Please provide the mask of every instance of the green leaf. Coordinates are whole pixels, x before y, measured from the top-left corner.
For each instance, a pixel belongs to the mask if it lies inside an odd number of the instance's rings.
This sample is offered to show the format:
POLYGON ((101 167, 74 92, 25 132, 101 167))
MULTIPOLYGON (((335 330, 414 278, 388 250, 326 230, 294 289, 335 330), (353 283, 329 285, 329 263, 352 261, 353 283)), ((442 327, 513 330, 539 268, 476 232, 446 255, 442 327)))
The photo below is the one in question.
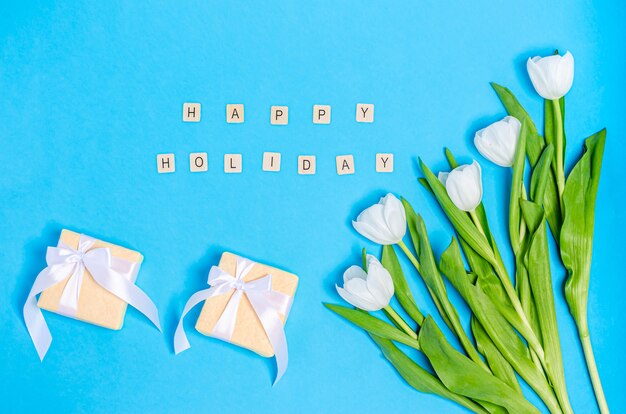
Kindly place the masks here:
POLYGON ((525 262, 536 309, 544 350, 548 377, 554 387, 556 395, 564 412, 573 413, 566 390, 560 342, 557 323, 550 268, 550 260, 546 229, 544 212, 541 206, 531 201, 522 201, 521 203, 524 219, 527 224, 530 233, 529 246, 525 262))
POLYGON ((536 126, 527 112, 522 106, 512 92, 507 88, 492 82, 491 85, 495 91, 510 116, 517 118, 521 122, 526 119, 528 126, 530 136, 539 138, 535 143, 530 139, 527 143, 527 150, 531 163, 534 164, 537 160, 545 144, 543 140, 539 135, 536 126))
POLYGON ((550 171, 550 167, 554 153, 554 146, 550 144, 545 147, 545 148, 533 170, 531 181, 530 196, 532 200, 540 204, 545 200, 545 193, 550 171))
POLYGON ((495 262, 495 256, 487 238, 476 228, 467 213, 457 208, 450 199, 444 186, 427 166, 420 159, 419 164, 430 187, 435 197, 458 233, 475 251, 491 263, 495 262))
POLYGON ((432 194, 433 193, 428 182, 425 178, 419 176, 418 181, 428 192, 432 194))
POLYGON ((514 389, 501 380, 485 370, 473 361, 453 348, 448 342, 431 317, 426 317, 419 334, 419 342, 422 350, 426 355, 443 384, 450 390, 455 393, 504 407, 511 413, 539 413, 539 411, 514 389))
POLYGON ((533 349, 537 349, 541 348, 541 344, 531 328, 524 324, 520 316, 516 311, 509 297, 506 292, 501 280, 498 278, 490 264, 479 255, 461 238, 460 242, 470 265, 477 277, 476 287, 486 294, 502 316, 532 345, 533 349))
POLYGON ((401 198, 405 210, 407 221, 407 223, 411 240, 417 255, 419 256, 419 239, 416 228, 416 224, 417 216, 414 210, 410 204, 405 198, 401 198))
POLYGON ((389 340, 370 334, 371 337, 383 353, 385 357, 394 367, 403 379, 412 387, 418 391, 425 393, 433 394, 450 400, 476 413, 489 413, 487 411, 471 400, 466 397, 459 395, 448 390, 442 382, 430 373, 422 368, 398 348, 389 340))
POLYGON ((325 307, 359 327, 370 333, 386 339, 396 341, 419 350, 418 342, 413 338, 394 326, 363 311, 339 305, 324 303, 325 307))
POLYGON ((561 257, 564 265, 569 275, 565 285, 565 296, 571 313, 580 329, 587 329, 587 307, 594 227, 594 213, 605 142, 606 130, 604 129, 585 140, 585 152, 572 170, 567 180, 563 196, 564 206, 564 219, 561 237, 561 257))
POLYGON ((445 154, 445 156, 449 164, 451 169, 454 169, 458 167, 459 165, 453 154, 449 148, 445 148, 444 152, 445 154))
POLYGON ((517 372, 537 393, 552 413, 560 413, 560 408, 550 385, 547 381, 541 369, 537 367, 530 358, 528 349, 511 325, 503 315, 495 304, 480 287, 471 284, 464 267, 460 249, 454 237, 450 245, 441 256, 439 266, 442 272, 450 281, 467 303, 471 310, 501 354, 517 372))
POLYGON ((393 281, 394 285, 395 296, 402 307, 409 316, 420 326, 424 318, 416 303, 406 280, 396 253, 391 245, 383 245, 381 264, 389 271, 393 281))
MULTIPOLYGON (((528 126, 529 135, 526 141, 526 151, 531 167, 534 168, 538 161, 546 145, 545 140, 538 134, 537 129, 531 118, 527 112, 521 105, 515 96, 509 89, 495 83, 491 83, 492 86, 503 104, 509 115, 513 116, 521 122, 526 119, 528 126)), ((546 184, 546 192, 544 202, 544 206, 550 227, 557 243, 559 242, 560 227, 562 222, 559 199, 554 172, 550 171, 549 179, 546 184)))
POLYGON ((561 258, 568 273, 568 277, 565 284, 565 297, 572 315, 576 322, 588 369, 600 411, 604 413, 609 412, 597 368, 590 338, 587 317, 587 306, 593 242, 595 205, 600 176, 606 133, 604 129, 585 140, 585 152, 572 170, 567 180, 563 194, 564 212, 564 221, 561 236, 561 258))
POLYGON ((420 253, 421 273, 422 278, 430 291, 442 317, 459 340, 467 355, 482 368, 488 371, 488 367, 481 358, 470 339, 467 335, 463 328, 456 310, 449 300, 444 281, 438 269, 423 219, 419 214, 416 219, 416 227, 420 245, 419 249, 420 253))
POLYGON ((509 208, 509 234, 512 247, 515 254, 517 255, 520 249, 521 241, 520 227, 521 221, 521 213, 519 201, 522 197, 522 190, 524 181, 525 149, 528 132, 528 119, 524 118, 522 122, 515 154, 513 166, 513 174, 511 182, 511 190, 509 208))
POLYGON ((475 316, 472 316, 471 321, 471 328, 477 343, 478 350, 484 355, 493 374, 521 394, 522 392, 514 370, 497 348, 489 336, 475 316))

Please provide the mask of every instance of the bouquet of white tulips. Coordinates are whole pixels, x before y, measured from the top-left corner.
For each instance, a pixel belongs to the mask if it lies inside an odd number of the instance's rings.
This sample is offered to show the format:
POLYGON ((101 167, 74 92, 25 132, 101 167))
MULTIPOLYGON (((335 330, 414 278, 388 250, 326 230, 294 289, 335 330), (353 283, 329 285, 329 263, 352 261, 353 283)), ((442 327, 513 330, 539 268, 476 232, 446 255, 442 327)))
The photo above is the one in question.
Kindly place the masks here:
POLYGON ((575 62, 569 52, 562 56, 536 57, 528 60, 527 68, 535 89, 545 100, 544 133, 541 137, 531 118, 508 89, 492 84, 508 113, 505 118, 476 132, 474 143, 484 157, 500 166, 512 168, 508 217, 509 243, 515 259, 513 269, 507 269, 489 226, 487 213, 482 203, 481 167, 477 161, 459 166, 451 151, 444 151, 451 170, 435 175, 420 158, 419 163, 424 176, 418 180, 437 202, 456 230, 450 244, 437 260, 430 244, 424 221, 406 201, 389 194, 361 213, 353 223, 354 228, 363 236, 383 246, 381 261, 364 251, 362 264, 345 270, 343 287, 336 286, 339 295, 356 308, 327 304, 328 308, 366 331, 403 378, 415 389, 447 398, 477 413, 537 413, 538 409, 524 397, 517 375, 534 390, 551 413, 573 413, 566 387, 555 309, 555 293, 552 288, 547 223, 559 249, 562 263, 568 274, 564 295, 577 326, 599 408, 602 413, 609 413, 592 352, 586 315, 592 246, 595 200, 598 186, 605 138, 605 129, 585 139, 585 150, 566 178, 565 169, 564 96, 572 86, 575 62), (394 246, 408 258, 425 284, 446 329, 459 340, 462 350, 453 347, 433 318, 422 313, 410 290, 394 246), (459 292, 471 311, 470 330, 466 332, 455 308, 449 299, 444 278, 459 292), (423 352, 431 366, 423 368, 408 356, 412 352, 423 352), (402 312, 395 311, 390 304, 394 295, 402 312), (380 318, 371 312, 381 311, 387 318, 380 318), (395 344, 415 349, 405 351, 395 344), (527 161, 531 171, 526 175, 527 161))

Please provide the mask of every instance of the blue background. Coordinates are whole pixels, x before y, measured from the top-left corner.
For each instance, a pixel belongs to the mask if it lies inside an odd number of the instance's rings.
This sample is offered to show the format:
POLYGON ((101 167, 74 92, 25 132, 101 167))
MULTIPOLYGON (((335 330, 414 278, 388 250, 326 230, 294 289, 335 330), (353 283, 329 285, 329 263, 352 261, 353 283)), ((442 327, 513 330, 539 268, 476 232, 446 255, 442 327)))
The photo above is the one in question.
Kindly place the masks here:
MULTIPOLYGON (((624 27, 625 5, 618 2, 523 2, 505 5, 481 1, 463 4, 427 1, 398 4, 348 1, 294 2, 62 2, 4 0, 0 5, 0 261, 2 268, 0 322, 0 400, 5 412, 177 412, 205 410, 215 412, 463 412, 456 404, 415 392, 393 371, 367 336, 323 308, 321 301, 339 302, 334 286, 347 266, 358 262, 360 247, 380 251, 353 231, 349 220, 388 191, 405 196, 425 218, 437 255, 449 243, 451 227, 416 181, 418 154, 435 169, 444 167, 442 146, 450 146, 465 162, 479 156, 471 143, 474 131, 505 115, 488 81, 510 86, 541 128, 542 106, 525 73, 525 60, 532 55, 571 50, 576 60, 575 83, 567 98, 568 161, 580 154, 583 138, 606 126, 608 138, 599 194, 589 308, 592 339, 609 404, 614 412, 626 412, 623 317, 626 310, 621 231, 626 225, 622 159, 625 152, 622 102, 626 84, 624 27), (36 274, 45 266, 45 246, 54 245, 62 228, 68 228, 134 248, 146 256, 137 284, 149 293, 160 309, 165 332, 162 336, 135 310, 129 309, 122 331, 111 331, 46 313, 54 340, 45 361, 40 364, 22 320, 21 308, 36 274), (301 284, 287 327, 291 365, 280 384, 272 388, 274 361, 196 333, 193 327, 194 311, 187 326, 192 349, 174 357, 171 337, 179 314, 188 295, 206 286, 206 274, 225 249, 296 272, 301 284), (262 151, 281 151, 284 165, 280 174, 261 171, 262 151), (221 168, 223 153, 243 153, 243 174, 226 175, 221 168), (376 174, 373 161, 376 152, 396 153, 395 173, 376 174), (156 174, 156 153, 176 153, 178 170, 173 174, 156 174), (298 176, 296 162, 298 154, 318 155, 317 175, 298 176), (357 174, 337 177, 334 156, 354 153, 357 174), (192 174, 188 170, 189 152, 209 152, 209 172, 192 174), (361 125, 354 120, 356 102, 375 103, 375 123, 361 125), (310 113, 314 104, 332 104, 332 124, 312 125, 310 113), (202 123, 181 122, 182 102, 202 102, 202 123), (244 103, 246 120, 242 125, 225 124, 225 104, 244 103), (270 126, 269 105, 289 105, 289 126, 270 126)), ((567 381, 573 406, 578 413, 595 412, 595 404, 578 341, 562 295, 563 269, 555 266, 554 279, 567 381)), ((495 231, 507 256, 505 214, 510 171, 484 161, 484 200, 495 231)), ((435 309, 417 276, 406 266, 419 305, 429 314, 435 309)), ((452 300, 467 313, 455 291, 452 300)))

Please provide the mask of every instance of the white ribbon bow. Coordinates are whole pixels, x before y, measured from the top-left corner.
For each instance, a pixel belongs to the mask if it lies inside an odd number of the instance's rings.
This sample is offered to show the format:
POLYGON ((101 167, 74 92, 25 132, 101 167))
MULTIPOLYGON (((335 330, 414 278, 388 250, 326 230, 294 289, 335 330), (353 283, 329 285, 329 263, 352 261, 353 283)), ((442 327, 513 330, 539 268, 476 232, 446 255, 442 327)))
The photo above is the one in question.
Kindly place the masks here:
POLYGON ((63 281, 70 275, 59 302, 58 312, 71 317, 75 317, 78 306, 80 291, 85 269, 89 271, 95 281, 102 287, 138 310, 146 316, 161 331, 157 308, 147 295, 131 281, 137 271, 135 263, 112 256, 109 248, 91 248, 97 240, 85 235, 80 235, 78 248, 74 249, 61 242, 55 247, 48 247, 46 257, 47 267, 38 274, 29 294, 23 309, 24 320, 39 356, 42 361, 51 345, 52 337, 41 310, 37 305, 37 295, 47 289, 63 281))
POLYGON ((186 304, 175 332, 174 345, 176 355, 177 354, 191 347, 185 334, 183 321, 186 314, 195 306, 208 298, 225 294, 235 290, 210 335, 230 342, 236 323, 238 308, 243 294, 245 294, 257 315, 274 350, 277 367, 277 373, 274 384, 281 378, 287 369, 288 361, 288 350, 283 323, 279 314, 287 315, 290 307, 292 298, 282 293, 272 290, 272 275, 270 274, 258 279, 248 282, 243 281, 245 277, 256 263, 237 256, 236 271, 236 277, 214 265, 209 272, 208 283, 211 287, 197 292, 192 295, 186 304))

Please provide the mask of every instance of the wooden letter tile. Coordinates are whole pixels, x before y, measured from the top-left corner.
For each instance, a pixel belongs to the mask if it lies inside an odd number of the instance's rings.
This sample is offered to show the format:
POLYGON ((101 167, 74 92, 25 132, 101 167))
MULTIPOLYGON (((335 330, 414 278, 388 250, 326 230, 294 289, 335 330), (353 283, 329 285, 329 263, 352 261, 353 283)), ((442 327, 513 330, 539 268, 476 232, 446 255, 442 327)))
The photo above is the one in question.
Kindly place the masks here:
POLYGON ((271 106, 271 124, 276 125, 288 125, 288 106, 271 106))
POLYGON ((340 175, 354 174, 355 170, 354 169, 354 160, 353 155, 343 155, 336 157, 336 164, 337 174, 340 175))
POLYGON ((263 157, 263 171, 269 171, 276 172, 280 171, 281 165, 281 154, 276 152, 264 152, 263 157))
POLYGON ((316 157, 312 155, 302 155, 298 157, 298 174, 305 175, 311 175, 316 173, 316 157))
POLYGON ((200 122, 201 116, 201 103, 183 103, 183 122, 200 122))
POLYGON ((204 172, 208 170, 208 161, 206 152, 202 152, 198 153, 190 153, 190 172, 204 172))
POLYGON ((175 172, 175 157, 173 153, 167 154, 157 154, 157 167, 158 173, 170 173, 175 172))
POLYGON ((376 172, 389 173, 393 172, 394 168, 394 155, 390 153, 376 153, 376 172))
POLYGON ((244 104, 227 104, 226 109, 226 123, 244 123, 244 104))
POLYGON ((362 104, 360 103, 356 105, 356 121, 359 122, 371 123, 374 122, 374 104, 362 104))
POLYGON ((331 105, 313 105, 313 124, 330 124, 331 120, 331 105))
POLYGON ((242 154, 224 154, 224 173, 242 173, 242 154))

